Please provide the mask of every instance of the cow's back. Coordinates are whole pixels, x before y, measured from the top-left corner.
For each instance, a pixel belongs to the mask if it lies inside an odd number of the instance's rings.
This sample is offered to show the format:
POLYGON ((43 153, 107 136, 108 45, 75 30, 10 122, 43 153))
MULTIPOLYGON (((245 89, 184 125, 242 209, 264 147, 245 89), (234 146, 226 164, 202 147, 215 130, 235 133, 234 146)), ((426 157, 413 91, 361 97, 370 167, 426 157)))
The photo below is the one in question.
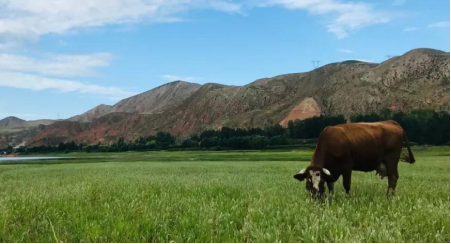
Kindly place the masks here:
MULTIPOLYGON (((333 126, 329 127, 320 134, 319 143, 324 144, 328 147, 325 151, 335 154, 330 157, 340 160, 348 160, 352 157, 353 169, 363 171, 372 171, 379 165, 387 154, 393 151, 401 150, 403 137, 403 129, 394 120, 374 123, 352 123, 333 126), (320 142, 323 140, 329 142, 320 142)), ((347 163, 345 162, 337 162, 340 163, 347 163)))

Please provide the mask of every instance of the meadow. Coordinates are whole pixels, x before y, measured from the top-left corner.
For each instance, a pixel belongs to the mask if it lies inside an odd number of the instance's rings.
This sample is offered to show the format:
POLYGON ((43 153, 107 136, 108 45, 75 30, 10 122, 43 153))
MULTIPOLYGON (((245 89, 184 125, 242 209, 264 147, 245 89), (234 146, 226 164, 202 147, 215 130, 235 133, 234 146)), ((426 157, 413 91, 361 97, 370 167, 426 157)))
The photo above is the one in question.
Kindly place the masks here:
POLYGON ((309 164, 312 150, 284 151, 245 151, 223 152, 207 151, 183 152, 133 152, 104 154, 100 153, 72 153, 63 155, 78 158, 70 160, 0 163, 0 242, 450 242, 450 164, 449 147, 424 148, 416 147, 414 152, 417 162, 413 165, 400 162, 399 167, 400 176, 396 196, 389 200, 386 196, 387 180, 382 180, 373 173, 354 172, 350 197, 346 196, 339 180, 336 185, 335 196, 323 203, 310 199, 304 185, 292 178, 293 174, 309 164))

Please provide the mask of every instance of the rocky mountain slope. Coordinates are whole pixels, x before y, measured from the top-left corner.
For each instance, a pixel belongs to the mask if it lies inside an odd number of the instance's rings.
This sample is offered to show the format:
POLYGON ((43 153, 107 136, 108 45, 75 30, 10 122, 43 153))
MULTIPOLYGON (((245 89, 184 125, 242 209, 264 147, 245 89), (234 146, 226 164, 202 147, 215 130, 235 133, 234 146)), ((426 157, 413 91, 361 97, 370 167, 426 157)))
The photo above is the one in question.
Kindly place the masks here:
POLYGON ((90 143, 114 141, 121 137, 129 139, 152 134, 158 131, 167 131, 180 136, 187 136, 208 128, 218 129, 222 126, 237 127, 262 127, 279 123, 285 126, 289 120, 303 119, 321 114, 334 115, 342 114, 348 117, 354 114, 377 112, 386 107, 396 110, 409 111, 415 109, 449 110, 449 99, 450 58, 449 53, 428 49, 415 49, 401 56, 390 59, 380 64, 351 61, 330 64, 309 72, 283 75, 258 80, 245 86, 229 86, 209 83, 202 86, 181 81, 170 83, 122 101, 113 106, 104 105, 93 109, 82 115, 74 117, 67 121, 57 122, 47 127, 29 142, 34 145, 54 143, 71 140, 90 143))
POLYGON ((55 122, 54 120, 32 120, 28 121, 12 116, 0 120, 0 148, 3 148, 9 145, 14 146, 23 144, 31 139, 42 131, 45 127, 45 125, 49 125, 55 122))
POLYGON ((75 116, 69 119, 70 121, 87 122, 94 120, 92 119, 98 118, 106 114, 118 112, 132 113, 149 114, 160 113, 174 108, 178 106, 186 99, 199 89, 201 85, 182 81, 175 81, 163 85, 148 91, 123 100, 112 106, 104 105, 100 105, 88 111, 81 115, 75 116))
POLYGON ((55 122, 55 120, 49 120, 45 119, 41 120, 32 120, 28 121, 12 116, 0 120, 0 133, 9 132, 16 132, 33 127, 35 127, 41 125, 49 125, 55 122))
POLYGON ((112 108, 112 106, 102 104, 95 107, 80 115, 75 116, 68 119, 68 120, 72 121, 83 122, 89 122, 95 119, 111 112, 112 108))

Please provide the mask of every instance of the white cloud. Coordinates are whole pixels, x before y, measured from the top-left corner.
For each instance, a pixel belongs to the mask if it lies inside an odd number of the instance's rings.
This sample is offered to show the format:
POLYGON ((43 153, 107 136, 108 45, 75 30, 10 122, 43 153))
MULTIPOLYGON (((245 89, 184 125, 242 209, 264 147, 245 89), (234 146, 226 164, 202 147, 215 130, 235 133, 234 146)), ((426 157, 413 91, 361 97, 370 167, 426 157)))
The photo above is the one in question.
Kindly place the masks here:
POLYGON ((11 54, 0 54, 0 70, 7 71, 16 71, 37 73, 47 75, 54 75, 66 77, 69 76, 87 76, 95 74, 94 68, 109 66, 112 56, 110 53, 93 53, 95 54, 77 55, 60 55, 48 54, 38 58, 33 58, 21 55, 11 54))
POLYGON ((92 27, 97 27, 114 24, 118 24, 142 21, 142 20, 157 22, 177 21, 180 19, 174 15, 181 12, 192 9, 211 9, 225 12, 236 13, 241 12, 241 5, 223 0, 107 0, 91 0, 87 1, 71 0, 57 0, 47 1, 25 0, 0 0, 0 36, 10 36, 22 38, 35 38, 47 34, 61 34, 71 32, 81 28, 92 27))
POLYGON ((430 28, 449 28, 450 26, 450 22, 448 21, 441 21, 443 22, 439 22, 433 23, 427 26, 430 28))
POLYGON ((116 98, 118 99, 128 97, 134 95, 134 93, 126 91, 120 88, 115 87, 103 86, 88 84, 82 82, 70 80, 48 78, 35 75, 19 73, 9 72, 0 72, 0 86, 7 87, 17 88, 22 89, 27 89, 36 91, 47 90, 53 90, 64 93, 69 92, 76 92, 84 94, 91 94, 100 95, 112 98, 116 98))
MULTIPOLYGON (((323 15, 328 19, 327 27, 328 31, 333 33, 339 38, 344 38, 351 32, 357 29, 376 24, 390 21, 392 17, 390 13, 375 10, 372 5, 364 2, 345 2, 338 0, 264 0, 260 1, 252 0, 241 1, 223 0, 99 0, 82 1, 76 0, 56 0, 48 1, 26 0, 0 0, 0 37, 5 37, 24 40, 35 40, 45 34, 59 34, 70 33, 85 28, 124 24, 144 21, 153 22, 171 22, 184 20, 180 17, 182 12, 199 9, 207 9, 231 13, 241 13, 244 7, 259 7, 282 6, 288 9, 302 9, 316 15, 323 15)), ((405 2, 401 0, 395 0, 397 4, 405 2)))
POLYGON ((58 43, 59 46, 64 47, 68 46, 69 44, 66 42, 62 40, 59 40, 58 43))
POLYGON ((392 19, 392 14, 385 12, 374 10, 371 4, 359 2, 350 2, 346 3, 335 0, 268 0, 267 4, 261 4, 261 6, 280 5, 288 9, 294 9, 292 10, 300 9, 305 10, 313 14, 324 15, 330 19, 327 25, 327 30, 335 35, 340 39, 347 37, 349 33, 360 28, 376 24, 388 22, 392 19))
POLYGON ((0 51, 3 51, 12 49, 16 47, 17 45, 17 43, 11 42, 0 42, 0 51))
POLYGON ((170 81, 185 81, 190 82, 194 81, 199 80, 199 78, 193 77, 185 77, 174 75, 161 75, 160 77, 165 80, 170 81))
POLYGON ((76 92, 84 94, 91 94, 100 95, 114 100, 121 99, 135 94, 127 91, 120 88, 107 86, 101 86, 93 84, 87 84, 82 82, 69 79, 51 78, 46 76, 69 77, 82 77, 91 76, 97 74, 95 69, 101 67, 109 66, 113 55, 106 53, 98 53, 79 55, 68 55, 46 54, 36 58, 15 54, 5 54, 0 54, 0 86, 22 89, 28 89, 36 91, 47 90, 53 90, 59 92, 76 92))
POLYGON ((337 49, 337 51, 343 53, 351 54, 354 52, 352 50, 344 49, 337 49))
POLYGON ((415 31, 421 29, 417 27, 407 27, 402 30, 405 32, 410 32, 415 31))

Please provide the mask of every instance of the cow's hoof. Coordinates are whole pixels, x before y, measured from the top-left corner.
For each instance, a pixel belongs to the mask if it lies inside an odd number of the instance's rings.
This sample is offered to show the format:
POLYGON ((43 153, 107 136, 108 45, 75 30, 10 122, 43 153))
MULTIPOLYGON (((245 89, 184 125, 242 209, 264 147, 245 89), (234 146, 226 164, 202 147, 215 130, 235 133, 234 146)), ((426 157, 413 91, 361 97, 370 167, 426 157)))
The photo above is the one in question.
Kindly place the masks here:
POLYGON ((391 188, 389 188, 387 192, 387 198, 390 199, 394 198, 395 196, 395 190, 391 188))

